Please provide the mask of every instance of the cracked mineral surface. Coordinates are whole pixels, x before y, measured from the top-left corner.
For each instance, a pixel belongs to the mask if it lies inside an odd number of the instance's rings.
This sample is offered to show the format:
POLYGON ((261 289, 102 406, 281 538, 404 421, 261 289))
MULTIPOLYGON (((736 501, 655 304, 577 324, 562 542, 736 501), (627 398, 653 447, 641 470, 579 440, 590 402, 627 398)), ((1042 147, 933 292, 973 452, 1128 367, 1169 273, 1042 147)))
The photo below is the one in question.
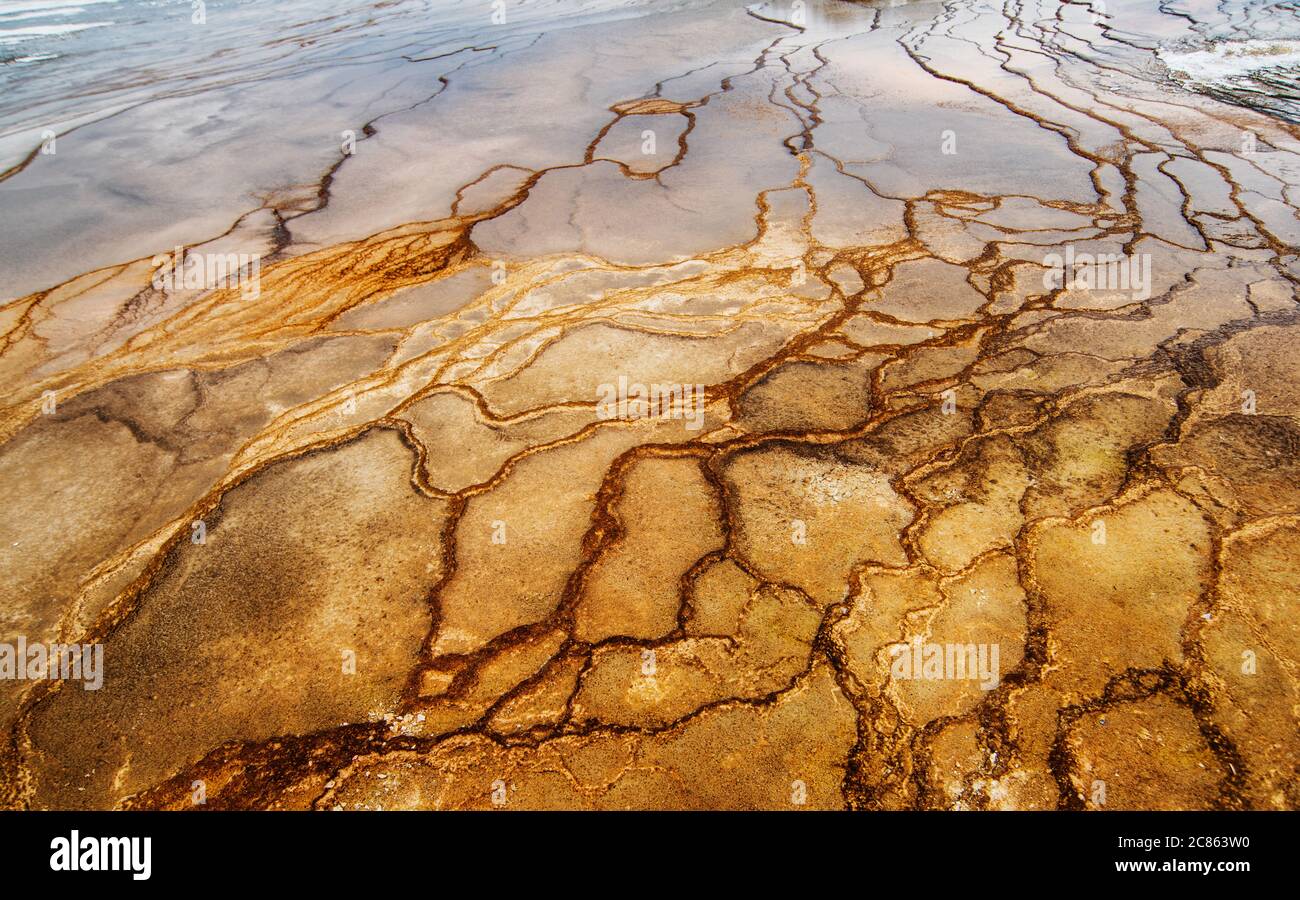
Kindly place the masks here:
POLYGON ((1300 20, 1295 3, 1177 0, 558 1, 207 2, 205 21, 187 5, 107 1, 0 19, 0 804, 13 808, 610 809, 1271 809, 1300 807, 1300 217, 1300 20))

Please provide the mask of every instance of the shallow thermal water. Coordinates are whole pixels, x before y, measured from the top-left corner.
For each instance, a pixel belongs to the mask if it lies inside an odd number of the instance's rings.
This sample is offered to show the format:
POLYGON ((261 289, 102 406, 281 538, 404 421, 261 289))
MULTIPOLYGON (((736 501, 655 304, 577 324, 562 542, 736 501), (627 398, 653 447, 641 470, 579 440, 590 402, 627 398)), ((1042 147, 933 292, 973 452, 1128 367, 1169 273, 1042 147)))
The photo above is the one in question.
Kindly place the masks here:
POLYGON ((200 780, 213 806, 344 808, 1297 808, 1300 559, 1300 258, 1296 8, 1293 3, 1127 2, 583 2, 18 0, 0 6, 0 725, 0 803, 20 807, 188 807, 200 780), (6 665, 19 641, 101 647, 104 668, 43 677, 6 665))

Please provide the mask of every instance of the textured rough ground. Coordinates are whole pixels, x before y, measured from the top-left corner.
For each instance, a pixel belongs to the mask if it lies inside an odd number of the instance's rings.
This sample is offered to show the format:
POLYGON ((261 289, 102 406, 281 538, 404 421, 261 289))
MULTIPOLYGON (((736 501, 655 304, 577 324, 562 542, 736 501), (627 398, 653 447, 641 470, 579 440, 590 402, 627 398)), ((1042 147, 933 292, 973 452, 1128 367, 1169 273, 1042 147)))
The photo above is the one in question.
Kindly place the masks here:
POLYGON ((432 20, 422 3, 355 4, 271 23, 209 14, 231 48, 141 83, 119 72, 43 95, 29 84, 1 104, 0 305, 0 640, 103 642, 105 686, 0 681, 0 800, 13 807, 190 807, 201 780, 208 808, 1300 808, 1300 311, 1300 133, 1284 119, 1185 88, 1156 62, 1156 44, 1193 37, 1270 37, 1277 18, 1253 4, 1006 2, 937 3, 508 4, 507 23, 492 24, 490 3, 452 5, 432 20), (195 251, 262 252, 261 294, 152 288, 150 259, 180 243, 195 251), (999 684, 895 678, 889 651, 913 639, 1000 647, 999 684), (1044 257, 1067 248, 1149 257, 1151 293, 1044 286, 1044 257), (702 428, 664 417, 603 419, 595 401, 619 381, 705 386, 702 428), (57 155, 30 149, 47 124, 60 123, 57 155), (358 135, 355 154, 338 152, 342 129, 358 135))

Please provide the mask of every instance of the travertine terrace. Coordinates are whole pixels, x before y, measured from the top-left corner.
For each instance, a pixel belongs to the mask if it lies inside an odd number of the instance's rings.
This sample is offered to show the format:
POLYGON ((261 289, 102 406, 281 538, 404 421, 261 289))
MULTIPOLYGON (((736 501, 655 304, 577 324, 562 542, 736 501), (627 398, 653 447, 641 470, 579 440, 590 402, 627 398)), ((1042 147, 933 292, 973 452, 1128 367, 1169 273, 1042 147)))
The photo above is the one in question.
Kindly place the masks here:
POLYGON ((574 2, 389 3, 287 3, 276 22, 216 2, 143 71, 91 54, 80 71, 51 60, 45 81, 12 79, 0 106, 0 586, 0 641, 102 644, 103 687, 53 680, 0 680, 0 801, 19 808, 190 808, 253 808, 1263 809, 1300 807, 1300 388, 1299 129, 1288 112, 1202 88, 1160 54, 1180 42, 1285 39, 1296 11, 1262 4, 1119 2, 574 2), (997 648, 994 682, 898 675, 899 650, 949 644, 997 648), (248 253, 261 259, 256 288, 157 280, 181 256, 248 253), (1130 259, 1144 286, 1052 277, 1053 259, 1130 259), (671 387, 695 418, 636 405, 636 385, 671 387))

